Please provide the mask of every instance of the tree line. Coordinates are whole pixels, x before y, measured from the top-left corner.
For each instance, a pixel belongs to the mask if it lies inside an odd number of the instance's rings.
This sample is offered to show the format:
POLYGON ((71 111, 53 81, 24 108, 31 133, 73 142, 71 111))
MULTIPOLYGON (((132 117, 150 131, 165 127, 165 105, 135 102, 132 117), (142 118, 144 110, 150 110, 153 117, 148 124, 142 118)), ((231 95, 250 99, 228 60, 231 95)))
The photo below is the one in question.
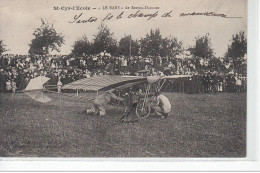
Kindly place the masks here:
MULTIPOLYGON (((98 32, 94 35, 94 39, 91 41, 84 35, 75 41, 73 47, 71 54, 78 56, 87 55, 94 55, 104 51, 109 53, 113 56, 123 55, 127 57, 132 56, 140 56, 144 57, 151 56, 159 56, 163 57, 174 58, 178 55, 183 55, 184 50, 188 50, 193 58, 211 58, 215 56, 214 48, 212 48, 211 41, 209 34, 207 33, 203 36, 195 37, 195 41, 194 45, 187 48, 183 48, 183 42, 172 36, 166 37, 162 36, 159 29, 151 30, 146 36, 138 40, 134 40, 131 35, 126 35, 117 42, 112 31, 105 25, 101 24, 98 28, 98 32)), ((43 55, 48 54, 52 51, 60 52, 60 48, 65 42, 64 36, 62 33, 58 33, 55 29, 53 23, 41 19, 41 26, 36 29, 33 34, 34 37, 29 45, 30 48, 28 52, 31 55, 43 55)), ((229 44, 225 56, 226 58, 230 58, 235 61, 239 58, 244 57, 247 52, 247 39, 244 31, 237 33, 232 36, 230 46, 229 44)), ((6 51, 7 51, 3 42, 3 40, 0 40, 0 55, 6 51)))

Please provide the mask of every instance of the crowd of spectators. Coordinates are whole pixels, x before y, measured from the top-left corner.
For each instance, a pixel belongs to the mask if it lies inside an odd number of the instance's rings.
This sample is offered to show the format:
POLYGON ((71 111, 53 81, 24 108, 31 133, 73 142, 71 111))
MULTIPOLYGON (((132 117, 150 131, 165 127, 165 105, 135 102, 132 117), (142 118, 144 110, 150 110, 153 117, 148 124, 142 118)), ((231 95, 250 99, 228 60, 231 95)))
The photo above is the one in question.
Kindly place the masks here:
POLYGON ((168 57, 152 56, 145 57, 137 56, 128 57, 120 56, 111 56, 109 53, 103 53, 96 55, 84 55, 79 56, 73 55, 33 55, 35 56, 7 54, 0 56, 0 92, 13 92, 23 90, 32 78, 42 75, 51 78, 47 85, 53 86, 57 86, 57 84, 65 84, 84 78, 88 78, 92 76, 113 75, 147 75, 146 73, 139 73, 139 70, 148 71, 148 75, 192 75, 190 78, 183 78, 168 81, 162 88, 165 91, 170 91, 192 93, 223 92, 221 91, 235 92, 246 91, 246 62, 245 58, 241 58, 234 61, 232 59, 216 58, 217 57, 206 59, 187 56, 180 56, 173 58, 168 57))

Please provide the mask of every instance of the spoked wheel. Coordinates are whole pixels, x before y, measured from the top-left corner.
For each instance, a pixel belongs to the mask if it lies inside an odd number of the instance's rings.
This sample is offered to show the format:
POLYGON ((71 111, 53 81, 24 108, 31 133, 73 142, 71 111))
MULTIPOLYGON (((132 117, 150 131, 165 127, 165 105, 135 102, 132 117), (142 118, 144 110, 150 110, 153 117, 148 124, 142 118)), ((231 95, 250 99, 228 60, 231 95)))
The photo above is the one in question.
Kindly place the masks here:
POLYGON ((136 111, 136 115, 140 118, 147 118, 150 114, 151 113, 151 109, 149 105, 145 104, 142 103, 144 102, 140 102, 137 104, 136 111))

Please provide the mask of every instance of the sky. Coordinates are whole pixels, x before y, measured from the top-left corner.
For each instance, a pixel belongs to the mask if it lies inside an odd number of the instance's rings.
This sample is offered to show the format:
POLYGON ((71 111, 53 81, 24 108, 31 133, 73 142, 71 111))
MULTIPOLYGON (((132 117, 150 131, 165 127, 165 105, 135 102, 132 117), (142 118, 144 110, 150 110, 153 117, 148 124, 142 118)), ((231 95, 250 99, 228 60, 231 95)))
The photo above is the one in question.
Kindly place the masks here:
POLYGON ((9 50, 7 53, 22 54, 28 54, 29 44, 33 38, 33 33, 35 29, 41 25, 41 18, 53 23, 56 30, 65 36, 65 44, 61 48, 61 53, 53 52, 53 54, 71 54, 72 46, 76 40, 85 34, 91 42, 104 18, 109 14, 114 16, 110 19, 102 22, 109 27, 118 41, 125 35, 131 35, 133 39, 139 39, 145 36, 150 30, 159 28, 163 37, 173 36, 178 38, 178 40, 183 42, 183 46, 186 48, 195 44, 195 37, 204 35, 208 32, 211 39, 212 46, 217 56, 223 56, 227 49, 233 34, 243 31, 247 31, 247 0, 153 0, 73 0, 0 0, 0 38, 9 50), (138 9, 131 9, 133 7, 159 7, 159 9, 141 9, 139 13, 148 14, 153 14, 158 11, 157 16, 149 20, 145 17, 128 18, 129 15, 137 13, 138 9), (234 18, 227 18, 216 16, 207 16, 197 15, 180 17, 180 13, 191 13, 194 12, 198 13, 213 12, 216 14, 224 14, 228 17, 236 17, 234 18), (91 17, 95 17, 98 19, 94 22, 80 23, 71 23, 74 19, 75 15, 79 16, 82 13, 79 20, 87 20, 91 17), (89 7, 91 10, 75 10, 76 6, 84 7, 89 7), (120 9, 103 9, 105 6, 120 6, 120 9), (164 14, 171 11, 171 17, 160 17, 164 14), (120 19, 115 19, 123 11, 124 13, 120 19), (63 9, 74 6, 74 10, 71 9, 66 11, 63 9), (54 10, 54 7, 58 7, 60 10, 54 10), (130 9, 125 9, 128 6, 130 9))

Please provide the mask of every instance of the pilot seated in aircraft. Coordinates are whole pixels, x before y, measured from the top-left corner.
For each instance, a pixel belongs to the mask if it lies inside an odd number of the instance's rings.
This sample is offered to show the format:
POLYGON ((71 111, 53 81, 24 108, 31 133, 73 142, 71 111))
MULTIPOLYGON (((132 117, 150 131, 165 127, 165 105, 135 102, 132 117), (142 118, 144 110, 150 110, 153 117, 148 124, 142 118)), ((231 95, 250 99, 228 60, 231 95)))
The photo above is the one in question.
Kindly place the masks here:
POLYGON ((124 100, 123 98, 117 96, 113 93, 114 89, 110 89, 112 90, 107 91, 99 96, 96 97, 92 105, 91 109, 89 109, 87 110, 87 114, 94 114, 102 116, 105 116, 106 114, 105 105, 106 105, 113 99, 121 101, 125 101, 124 100))
POLYGON ((162 117, 163 118, 169 117, 168 116, 171 110, 171 104, 168 98, 159 92, 155 92, 156 99, 155 101, 155 105, 151 106, 152 110, 153 109, 155 113, 156 114, 162 117))

